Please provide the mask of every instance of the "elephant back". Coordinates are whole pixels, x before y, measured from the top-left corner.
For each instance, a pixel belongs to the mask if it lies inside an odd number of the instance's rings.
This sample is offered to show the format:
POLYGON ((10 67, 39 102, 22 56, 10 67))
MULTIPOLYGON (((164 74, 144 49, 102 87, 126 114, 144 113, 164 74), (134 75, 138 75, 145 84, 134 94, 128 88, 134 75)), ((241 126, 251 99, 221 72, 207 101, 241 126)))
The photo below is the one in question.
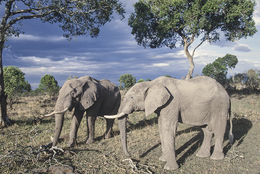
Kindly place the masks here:
POLYGON ((103 100, 100 112, 101 112, 100 115, 109 115, 116 114, 120 104, 121 100, 120 90, 119 89, 115 84, 108 80, 100 80, 101 90, 103 100))

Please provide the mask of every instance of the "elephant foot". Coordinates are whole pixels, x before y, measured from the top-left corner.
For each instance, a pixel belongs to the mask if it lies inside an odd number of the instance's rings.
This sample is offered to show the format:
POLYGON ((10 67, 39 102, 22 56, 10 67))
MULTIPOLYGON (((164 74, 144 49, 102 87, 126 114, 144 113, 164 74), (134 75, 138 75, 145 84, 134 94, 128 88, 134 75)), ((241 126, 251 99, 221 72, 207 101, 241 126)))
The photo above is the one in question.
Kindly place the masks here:
POLYGON ((165 162, 167 161, 165 156, 163 154, 160 158, 159 156, 159 160, 165 162))
POLYGON ((210 158, 214 160, 220 160, 224 159, 224 153, 222 152, 213 152, 213 153, 210 158))
POLYGON ((210 156, 210 152, 205 152, 205 150, 200 149, 196 155, 198 157, 202 158, 206 158, 210 156))
POLYGON ((165 170, 175 170, 179 168, 178 164, 176 162, 172 162, 172 163, 167 162, 165 166, 164 167, 165 170))
POLYGON ((94 139, 88 138, 86 142, 86 144, 90 144, 94 143, 94 139))

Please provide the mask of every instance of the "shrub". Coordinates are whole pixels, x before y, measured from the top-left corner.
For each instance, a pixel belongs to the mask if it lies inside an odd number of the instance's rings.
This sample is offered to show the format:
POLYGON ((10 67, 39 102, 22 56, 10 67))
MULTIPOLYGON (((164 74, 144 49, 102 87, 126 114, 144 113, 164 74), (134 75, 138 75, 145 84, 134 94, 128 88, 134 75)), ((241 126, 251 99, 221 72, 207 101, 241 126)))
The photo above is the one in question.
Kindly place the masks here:
POLYGON ((238 62, 238 60, 236 56, 230 54, 226 54, 224 57, 220 57, 216 59, 213 63, 208 64, 204 67, 202 71, 203 75, 205 75, 215 79, 224 86, 227 84, 227 78, 228 68, 235 68, 235 67, 238 62))
POLYGON ((256 71, 256 70, 251 69, 244 73, 239 73, 234 75, 230 80, 230 86, 234 89, 238 91, 253 92, 260 90, 260 71, 256 71))
POLYGON ((136 82, 136 78, 134 77, 130 74, 124 74, 122 75, 121 75, 119 80, 120 84, 120 89, 128 89, 133 86, 136 82))
POLYGON ((22 93, 31 91, 31 87, 27 80, 26 82, 25 79, 25 75, 18 67, 12 66, 6 66, 8 67, 4 67, 3 71, 5 88, 5 92, 7 95, 7 101, 11 108, 12 108, 12 104, 13 104, 18 94, 19 95, 22 93))
POLYGON ((41 91, 42 92, 46 92, 48 95, 53 96, 58 93, 59 89, 58 83, 55 79, 54 76, 47 74, 45 75, 41 78, 39 86, 37 90, 41 91))

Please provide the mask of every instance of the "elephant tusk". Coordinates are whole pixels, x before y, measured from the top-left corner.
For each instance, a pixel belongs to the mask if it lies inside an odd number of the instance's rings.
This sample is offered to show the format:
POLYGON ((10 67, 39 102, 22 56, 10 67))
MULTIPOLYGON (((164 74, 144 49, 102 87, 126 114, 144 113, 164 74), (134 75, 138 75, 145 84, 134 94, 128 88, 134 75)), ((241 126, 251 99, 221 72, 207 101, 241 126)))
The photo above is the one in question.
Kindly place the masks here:
POLYGON ((68 106, 67 108, 66 108, 62 111, 55 111, 49 114, 44 115, 44 117, 48 117, 56 114, 62 114, 66 112, 69 108, 68 106))
POLYGON ((105 118, 110 119, 114 119, 123 117, 125 114, 126 116, 126 114, 122 112, 123 113, 120 113, 116 115, 104 115, 105 118))

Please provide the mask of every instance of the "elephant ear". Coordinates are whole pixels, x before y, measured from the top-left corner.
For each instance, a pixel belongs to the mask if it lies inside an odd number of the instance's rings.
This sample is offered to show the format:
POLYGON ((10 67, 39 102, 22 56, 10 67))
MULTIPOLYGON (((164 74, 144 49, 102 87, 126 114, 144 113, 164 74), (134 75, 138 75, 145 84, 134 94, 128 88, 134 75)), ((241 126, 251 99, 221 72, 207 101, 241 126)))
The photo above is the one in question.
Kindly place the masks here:
POLYGON ((91 81, 87 82, 83 87, 82 90, 83 92, 82 91, 81 101, 81 105, 85 108, 83 109, 87 109, 89 108, 97 101, 99 96, 98 95, 98 84, 95 83, 91 81))
POLYGON ((171 95, 166 87, 165 87, 161 85, 154 85, 147 90, 145 100, 145 112, 146 116, 147 116, 153 113, 159 108, 166 104, 171 97, 171 95))

